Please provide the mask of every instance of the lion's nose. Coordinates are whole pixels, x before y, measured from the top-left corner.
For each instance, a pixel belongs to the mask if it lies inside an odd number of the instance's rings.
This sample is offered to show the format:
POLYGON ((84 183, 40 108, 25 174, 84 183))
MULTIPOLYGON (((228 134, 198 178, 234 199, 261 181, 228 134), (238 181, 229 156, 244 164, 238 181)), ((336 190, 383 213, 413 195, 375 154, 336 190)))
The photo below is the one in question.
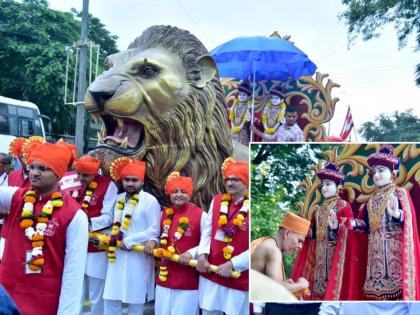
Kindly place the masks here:
POLYGON ((89 92, 94 99, 98 106, 101 111, 105 110, 104 109, 105 102, 109 99, 114 95, 115 91, 89 91, 89 92))

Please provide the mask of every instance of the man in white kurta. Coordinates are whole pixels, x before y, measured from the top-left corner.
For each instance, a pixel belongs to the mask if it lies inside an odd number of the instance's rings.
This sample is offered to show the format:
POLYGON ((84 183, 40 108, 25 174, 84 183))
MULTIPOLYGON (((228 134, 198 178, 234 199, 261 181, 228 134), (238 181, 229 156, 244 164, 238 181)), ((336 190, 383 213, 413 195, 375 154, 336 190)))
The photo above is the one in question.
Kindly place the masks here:
MULTIPOLYGON (((128 314, 143 314, 143 306, 145 302, 154 299, 154 282, 155 278, 154 265, 154 258, 144 253, 135 252, 129 250, 135 245, 140 244, 144 244, 151 240, 157 241, 160 234, 160 224, 161 208, 156 198, 150 194, 142 190, 145 170, 145 163, 140 161, 132 161, 125 167, 116 167, 123 170, 117 174, 110 173, 114 180, 122 180, 123 187, 125 192, 118 195, 117 199, 123 197, 128 204, 127 196, 130 200, 133 195, 138 194, 138 201, 132 213, 131 221, 127 230, 120 228, 123 234, 123 248, 117 248, 115 252, 116 260, 112 263, 108 263, 108 266, 103 297, 105 301, 105 315, 111 315, 122 314, 122 303, 128 304, 128 314)), ((126 215, 128 210, 126 206, 122 213, 123 219, 126 215)), ((114 223, 116 217, 114 211, 114 223)))
MULTIPOLYGON (((80 203, 88 216, 89 222, 89 231, 91 232, 103 230, 111 226, 113 222, 113 210, 118 192, 116 185, 106 177, 98 174, 100 166, 100 161, 93 157, 87 155, 81 157, 75 161, 74 166, 77 172, 78 179, 82 186, 72 194, 76 201, 80 203), (97 187, 93 189, 93 193, 89 196, 92 191, 92 185, 97 187)), ((86 293, 86 287, 88 287, 88 296, 90 312, 91 315, 102 315, 104 311, 103 295, 108 261, 107 252, 98 250, 89 244, 86 263, 84 287, 83 293, 86 293)), ((85 300, 85 294, 83 294, 82 303, 82 308, 85 300)))
MULTIPOLYGON (((244 290, 237 290, 214 282, 200 275, 199 284, 199 303, 204 315, 221 315, 224 313, 228 315, 245 315, 249 314, 249 292, 244 290)), ((232 198, 230 207, 239 208, 243 203, 248 191, 249 179, 249 167, 247 163, 241 162, 232 162, 226 163, 227 159, 222 167, 227 192, 232 198)), ((201 272, 200 268, 203 260, 208 264, 207 258, 214 249, 211 248, 213 223, 213 212, 219 211, 216 207, 216 196, 211 203, 209 212, 206 217, 206 222, 202 234, 198 252, 199 256, 197 269, 201 272)), ((231 263, 231 268, 228 273, 233 270, 240 272, 244 272, 249 269, 249 250, 246 250, 238 255, 234 255, 227 263, 223 264, 231 263)), ((223 233, 219 228, 215 235, 217 241, 223 233)), ((219 271, 222 265, 219 265, 217 274, 221 276, 224 271, 219 271)), ((220 202, 218 206, 220 208, 220 202)))

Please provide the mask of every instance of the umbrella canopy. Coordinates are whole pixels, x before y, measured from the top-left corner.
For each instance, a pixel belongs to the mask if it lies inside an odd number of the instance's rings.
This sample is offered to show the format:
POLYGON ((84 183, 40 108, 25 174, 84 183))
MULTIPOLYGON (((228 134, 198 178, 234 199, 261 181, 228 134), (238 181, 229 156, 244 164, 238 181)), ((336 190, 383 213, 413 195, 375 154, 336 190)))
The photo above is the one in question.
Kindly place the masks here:
POLYGON ((302 76, 310 76, 314 74, 317 68, 315 64, 310 60, 306 54, 296 47, 290 42, 277 37, 256 36, 250 37, 242 37, 236 38, 221 45, 211 51, 211 55, 216 61, 220 76, 225 77, 231 77, 239 79, 246 80, 250 77, 255 81, 270 80, 288 80, 290 75, 295 80, 302 76))

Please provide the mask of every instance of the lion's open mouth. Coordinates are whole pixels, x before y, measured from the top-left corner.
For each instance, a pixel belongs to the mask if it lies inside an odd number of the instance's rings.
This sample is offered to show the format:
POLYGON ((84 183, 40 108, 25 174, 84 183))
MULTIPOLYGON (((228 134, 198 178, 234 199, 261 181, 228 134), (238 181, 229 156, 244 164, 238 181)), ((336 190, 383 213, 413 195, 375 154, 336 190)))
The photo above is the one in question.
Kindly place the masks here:
POLYGON ((139 122, 135 120, 127 118, 117 117, 110 114, 102 112, 103 113, 92 113, 96 118, 100 117, 103 121, 103 125, 100 132, 98 134, 98 143, 97 148, 107 148, 117 152, 123 155, 132 155, 138 152, 143 147, 145 140, 144 126, 139 122))

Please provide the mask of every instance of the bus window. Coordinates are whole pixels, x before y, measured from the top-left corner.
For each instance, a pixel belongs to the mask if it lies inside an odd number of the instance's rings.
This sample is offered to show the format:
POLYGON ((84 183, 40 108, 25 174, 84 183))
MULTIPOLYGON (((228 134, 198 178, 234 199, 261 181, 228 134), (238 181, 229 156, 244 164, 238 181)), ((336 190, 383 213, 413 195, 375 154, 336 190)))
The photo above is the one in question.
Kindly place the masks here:
POLYGON ((33 120, 31 119, 19 118, 20 123, 20 127, 21 129, 19 134, 24 137, 29 137, 33 135, 34 135, 34 131, 33 120))
POLYGON ((1 115, 0 113, 0 134, 9 134, 9 124, 8 119, 6 115, 1 115))
POLYGON ((15 116, 9 116, 9 121, 10 135, 19 136, 18 129, 17 117, 15 116))
POLYGON ((32 109, 21 107, 17 107, 17 113, 19 117, 35 118, 34 117, 35 111, 32 109))

